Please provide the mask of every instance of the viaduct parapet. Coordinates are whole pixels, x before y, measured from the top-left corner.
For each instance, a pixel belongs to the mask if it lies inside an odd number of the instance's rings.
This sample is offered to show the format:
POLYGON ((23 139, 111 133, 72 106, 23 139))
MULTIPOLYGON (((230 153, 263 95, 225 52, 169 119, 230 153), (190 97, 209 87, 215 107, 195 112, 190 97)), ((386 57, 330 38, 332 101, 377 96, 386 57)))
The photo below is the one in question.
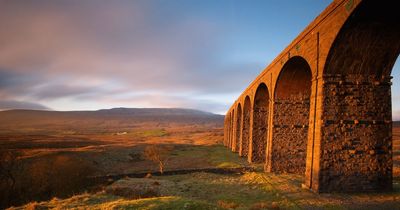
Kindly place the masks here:
POLYGON ((224 144, 251 162, 264 163, 266 172, 304 174, 305 180, 303 186, 317 192, 342 192, 387 191, 392 189, 392 126, 391 103, 391 71, 400 51, 400 13, 396 1, 360 0, 337 0, 332 3, 285 49, 280 53, 244 91, 237 99, 226 114, 224 144))

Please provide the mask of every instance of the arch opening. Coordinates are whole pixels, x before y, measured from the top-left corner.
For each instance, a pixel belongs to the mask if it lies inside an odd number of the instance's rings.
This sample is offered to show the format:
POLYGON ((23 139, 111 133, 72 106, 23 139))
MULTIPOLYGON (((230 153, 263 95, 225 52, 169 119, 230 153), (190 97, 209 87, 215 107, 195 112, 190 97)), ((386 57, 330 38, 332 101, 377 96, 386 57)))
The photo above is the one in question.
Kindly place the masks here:
POLYGON ((251 110, 251 106, 250 97, 248 96, 247 95, 244 102, 243 111, 243 124, 242 135, 241 139, 242 139, 241 143, 240 156, 246 157, 248 156, 250 131, 250 122, 251 110))
POLYGON ((311 79, 311 69, 306 60, 301 57, 297 56, 290 59, 283 67, 278 77, 275 90, 274 103, 272 148, 271 149, 271 158, 269 170, 276 172, 286 172, 300 174, 304 174, 306 166, 306 155, 308 136, 308 130, 310 111, 311 79))
POLYGON ((253 127, 252 134, 251 155, 249 160, 252 162, 259 163, 265 162, 268 133, 268 127, 269 105, 269 94, 267 86, 263 82, 257 88, 253 104, 253 127))
POLYGON ((239 103, 237 108, 236 119, 236 133, 234 149, 235 152, 239 152, 240 150, 241 139, 242 125, 241 126, 242 120, 242 111, 241 104, 239 103))
POLYGON ((319 191, 371 191, 390 190, 392 186, 392 122, 391 99, 391 71, 400 51, 400 18, 395 1, 388 1, 383 3, 378 1, 362 1, 349 17, 340 30, 329 52, 325 65, 323 75, 324 84, 323 89, 323 112, 322 119, 325 123, 321 129, 320 151, 330 151, 322 154, 319 161, 322 162, 319 175, 314 182, 319 191), (335 171, 335 177, 329 171, 335 171))

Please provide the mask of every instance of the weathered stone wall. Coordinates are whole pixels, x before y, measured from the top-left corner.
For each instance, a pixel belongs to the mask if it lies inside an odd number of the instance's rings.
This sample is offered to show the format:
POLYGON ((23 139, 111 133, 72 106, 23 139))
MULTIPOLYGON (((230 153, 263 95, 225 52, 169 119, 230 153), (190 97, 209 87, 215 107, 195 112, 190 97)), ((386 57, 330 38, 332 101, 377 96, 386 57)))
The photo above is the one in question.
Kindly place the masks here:
POLYGON ((266 145, 268 133, 268 106, 259 106, 254 109, 253 114, 253 125, 252 138, 253 142, 252 147, 252 162, 260 163, 265 161, 266 151, 266 145))
POLYGON ((232 117, 231 112, 228 117, 228 138, 227 145, 229 149, 231 147, 232 131, 232 126, 231 115, 232 117))
POLYGON ((242 113, 240 105, 239 104, 238 113, 237 111, 236 126, 236 136, 235 147, 234 151, 237 152, 239 152, 240 148, 241 140, 241 133, 242 129, 241 127, 242 113))
POLYGON ((294 96, 291 99, 279 100, 274 101, 273 131, 271 158, 271 171, 276 172, 287 172, 291 173, 304 174, 306 163, 306 151, 307 141, 308 125, 310 104, 308 96, 294 96))
POLYGON ((240 156, 246 157, 248 155, 249 145, 249 140, 250 134, 249 136, 250 126, 250 107, 246 107, 245 105, 243 112, 243 121, 242 138, 241 145, 240 156))
POLYGON ((229 133, 228 119, 227 115, 225 115, 225 119, 224 126, 225 130, 224 137, 224 145, 226 146, 228 145, 229 133))
POLYGON ((235 126, 234 128, 235 123, 234 118, 235 120, 234 110, 232 111, 231 120, 231 136, 230 147, 232 151, 234 147, 233 147, 235 139, 235 126))
POLYGON ((321 192, 342 191, 352 191, 387 190, 392 188, 392 136, 390 78, 378 79, 377 81, 374 77, 350 75, 345 77, 340 75, 327 75, 324 79, 324 93, 323 126, 321 130, 321 147, 320 178, 319 183, 321 192))

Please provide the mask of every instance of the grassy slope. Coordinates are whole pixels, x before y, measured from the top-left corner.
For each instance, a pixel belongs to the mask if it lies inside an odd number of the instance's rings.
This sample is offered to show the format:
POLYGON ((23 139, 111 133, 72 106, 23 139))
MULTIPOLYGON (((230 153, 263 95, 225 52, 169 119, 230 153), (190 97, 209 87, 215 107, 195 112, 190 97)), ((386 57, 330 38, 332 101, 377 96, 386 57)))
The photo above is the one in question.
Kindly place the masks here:
MULTIPOLYGON (((47 202, 31 203, 15 209, 45 209, 50 208, 67 209, 71 208, 84 209, 230 209, 272 209, 276 208, 291 209, 307 209, 311 208, 332 209, 396 209, 400 204, 400 181, 397 177, 394 182, 394 191, 389 193, 334 194, 316 194, 301 188, 302 176, 289 174, 277 175, 263 173, 259 165, 255 172, 247 172, 243 174, 217 174, 201 172, 181 175, 161 176, 154 176, 150 178, 127 178, 116 181, 97 194, 84 194, 65 199, 54 199, 47 202), (156 198, 131 199, 136 195, 131 189, 137 188, 145 190, 149 187, 156 189, 156 198)), ((221 146, 216 145, 206 149, 199 147, 179 151, 175 154, 184 159, 189 155, 207 157, 207 161, 213 162, 217 166, 225 165, 238 166, 246 165, 244 160, 221 146)))
MULTIPOLYGON (((394 177, 394 191, 390 193, 350 194, 315 194, 301 188, 302 176, 294 175, 280 175, 266 174, 261 171, 262 166, 256 166, 259 171, 242 174, 226 174, 196 173, 181 175, 153 177, 152 179, 137 179, 129 178, 116 181, 103 191, 97 193, 77 195, 66 199, 55 199, 45 202, 34 202, 15 209, 55 208, 62 209, 70 208, 85 209, 222 209, 226 208, 243 209, 268 209, 275 208, 294 209, 315 207, 325 209, 397 209, 400 204, 400 128, 393 130, 394 177), (159 183, 158 189, 160 193, 157 197, 140 199, 132 199, 129 193, 116 195, 110 188, 121 188, 138 185, 146 182, 159 183)), ((129 154, 136 150, 127 145, 142 143, 159 143, 176 144, 167 165, 166 169, 185 169, 189 167, 212 167, 223 168, 248 166, 246 161, 222 146, 214 143, 222 139, 221 130, 212 131, 206 126, 194 126, 181 128, 180 126, 172 125, 166 129, 162 126, 154 126, 150 128, 146 125, 135 127, 124 125, 128 128, 121 129, 121 124, 117 123, 112 125, 107 125, 108 129, 104 130, 92 126, 82 127, 82 142, 101 139, 100 149, 105 151, 97 156, 90 151, 94 146, 87 147, 83 145, 70 152, 76 157, 82 153, 82 160, 95 160, 103 164, 101 168, 105 168, 108 172, 114 172, 113 168, 131 169, 135 171, 148 170, 152 168, 157 169, 157 165, 147 162, 138 165, 134 162, 128 162, 129 154), (126 135, 118 136, 112 134, 121 131, 129 131, 126 135), (89 133, 87 128, 97 128, 89 133), (99 136, 98 131, 106 132, 99 136), (112 146, 104 147, 103 144, 112 146), (123 163, 120 168, 118 163, 123 163)), ((59 130, 49 129, 51 132, 49 142, 59 139, 61 134, 67 128, 63 127, 59 130)), ((79 138, 81 134, 67 133, 68 139, 79 138)), ((61 146, 61 152, 70 151, 61 146)), ((44 142, 41 135, 37 142, 44 142)), ((48 156, 40 155, 39 157, 49 158, 48 156)), ((8 147, 10 142, 4 142, 8 147)), ((29 151, 33 153, 35 149, 29 151)), ((47 152, 55 152, 51 150, 47 152)))

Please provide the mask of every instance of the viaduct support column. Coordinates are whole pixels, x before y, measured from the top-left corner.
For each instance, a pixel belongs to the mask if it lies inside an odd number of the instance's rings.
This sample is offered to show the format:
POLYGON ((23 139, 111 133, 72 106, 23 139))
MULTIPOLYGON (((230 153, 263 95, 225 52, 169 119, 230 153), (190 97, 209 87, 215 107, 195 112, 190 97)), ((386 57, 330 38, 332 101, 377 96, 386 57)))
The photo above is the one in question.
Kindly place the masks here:
POLYGON ((239 146, 239 150, 238 152, 240 157, 242 157, 244 153, 243 150, 243 141, 246 141, 243 139, 244 127, 244 106, 242 109, 240 120, 240 134, 239 132, 240 139, 239 146))
POLYGON ((250 124, 249 131, 248 154, 247 159, 250 164, 252 162, 253 150, 253 128, 254 126, 253 111, 254 113, 253 108, 253 104, 250 109, 250 124))
POLYGON ((273 172, 272 170, 271 161, 271 157, 273 141, 273 137, 274 121, 273 123, 274 108, 275 104, 274 103, 274 96, 271 97, 269 104, 269 109, 268 124, 270 125, 268 128, 268 136, 266 152, 266 160, 264 166, 264 171, 267 172, 273 172))
POLYGON ((228 119, 227 124, 228 122, 228 136, 227 143, 227 147, 230 148, 231 142, 232 130, 231 132, 232 126, 231 119, 232 115, 230 112, 228 119))
POLYGON ((321 129, 322 123, 321 116, 323 112, 323 96, 322 92, 323 84, 322 78, 318 77, 314 77, 312 80, 310 102, 310 112, 308 132, 309 133, 308 137, 306 153, 306 161, 305 182, 303 185, 303 187, 314 190, 314 191, 318 191, 319 187, 320 157, 321 145, 321 129))
POLYGON ((386 191, 392 189, 392 133, 390 77, 380 78, 371 75, 327 75, 323 76, 322 94, 317 96, 317 103, 315 127, 313 145, 308 146, 308 151, 312 150, 314 152, 307 155, 307 160, 306 180, 305 185, 318 192, 352 192, 375 191, 386 191))
POLYGON ((224 140, 223 144, 226 148, 227 145, 227 142, 229 137, 228 136, 228 121, 227 114, 224 119, 224 140))
POLYGON ((233 128, 232 145, 231 149, 233 152, 237 152, 236 149, 236 144, 238 139, 237 138, 237 119, 238 115, 237 117, 238 110, 236 108, 234 111, 234 116, 232 120, 233 120, 233 128))
POLYGON ((231 117, 229 119, 229 143, 228 145, 229 149, 232 149, 233 131, 233 115, 231 112, 231 117))

